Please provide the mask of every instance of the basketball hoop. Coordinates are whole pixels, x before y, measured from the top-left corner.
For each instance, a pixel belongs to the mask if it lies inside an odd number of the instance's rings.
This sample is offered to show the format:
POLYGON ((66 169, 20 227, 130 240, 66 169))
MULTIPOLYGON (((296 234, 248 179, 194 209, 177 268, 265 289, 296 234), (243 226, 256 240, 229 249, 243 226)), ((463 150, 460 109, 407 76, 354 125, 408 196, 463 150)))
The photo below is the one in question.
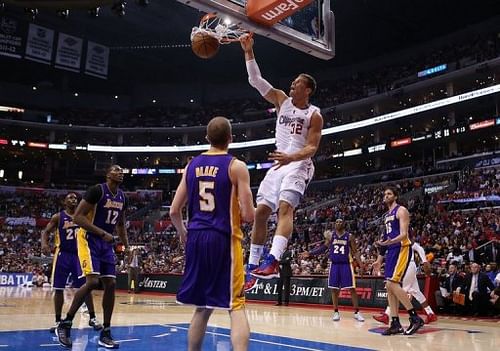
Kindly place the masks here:
POLYGON ((193 27, 191 34, 191 41, 195 35, 199 33, 203 33, 215 38, 222 44, 228 44, 239 41, 241 36, 248 34, 252 35, 252 33, 240 27, 236 24, 233 24, 226 19, 221 18, 216 15, 211 13, 211 14, 204 15, 200 21, 199 27, 193 27))

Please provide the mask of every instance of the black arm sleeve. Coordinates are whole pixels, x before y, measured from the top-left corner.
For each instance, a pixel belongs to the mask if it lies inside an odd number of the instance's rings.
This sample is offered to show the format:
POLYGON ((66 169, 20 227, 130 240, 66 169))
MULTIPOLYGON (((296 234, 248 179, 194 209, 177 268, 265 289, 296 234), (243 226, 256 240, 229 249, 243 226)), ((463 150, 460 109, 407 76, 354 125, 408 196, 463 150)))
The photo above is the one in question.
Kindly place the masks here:
POLYGON ((93 205, 98 203, 102 196, 102 189, 100 185, 95 185, 90 187, 89 187, 85 194, 84 193, 83 199, 93 205))

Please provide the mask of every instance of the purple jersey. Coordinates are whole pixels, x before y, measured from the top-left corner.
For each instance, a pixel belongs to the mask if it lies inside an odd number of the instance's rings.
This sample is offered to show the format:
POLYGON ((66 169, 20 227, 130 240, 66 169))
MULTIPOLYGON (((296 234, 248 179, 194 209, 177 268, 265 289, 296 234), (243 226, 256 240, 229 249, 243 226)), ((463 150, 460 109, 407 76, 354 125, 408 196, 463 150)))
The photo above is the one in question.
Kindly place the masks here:
POLYGON ((79 228, 80 227, 73 222, 73 217, 68 214, 63 210, 60 213, 58 227, 55 237, 55 245, 60 251, 65 252, 77 254, 76 234, 79 228))
POLYGON ((350 253, 350 235, 348 232, 344 232, 344 234, 339 236, 336 232, 333 232, 331 242, 330 240, 329 255, 330 259, 332 263, 348 263, 352 261, 350 253))
MULTIPOLYGON (((399 219, 397 217, 397 212, 400 207, 398 204, 394 209, 390 210, 385 216, 384 219, 385 227, 384 240, 392 239, 400 235, 401 231, 399 219)), ((412 245, 408 238, 400 242, 388 246, 388 248, 412 245)))
MULTIPOLYGON (((106 183, 100 184, 102 191, 102 195, 100 199, 96 204, 93 211, 89 215, 93 224, 111 234, 113 234, 115 228, 125 207, 125 196, 122 190, 118 189, 117 193, 113 194, 108 187, 106 183)), ((98 237, 92 234, 92 237, 96 238, 98 237)))
POLYGON ((233 156, 226 153, 210 153, 206 152, 192 159, 187 168, 186 180, 188 195, 188 230, 214 230, 227 235, 235 235, 241 238, 239 205, 237 197, 235 193, 236 190, 231 181, 229 174, 231 164, 233 160, 233 156))

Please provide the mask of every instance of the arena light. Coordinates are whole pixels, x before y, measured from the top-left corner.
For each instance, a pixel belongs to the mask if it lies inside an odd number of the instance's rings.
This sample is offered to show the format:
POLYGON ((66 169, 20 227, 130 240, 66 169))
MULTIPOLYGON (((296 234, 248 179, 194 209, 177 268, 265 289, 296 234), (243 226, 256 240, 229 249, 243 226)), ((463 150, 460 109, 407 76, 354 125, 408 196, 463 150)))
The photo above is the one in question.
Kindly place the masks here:
POLYGON ((5 173, 4 169, 0 169, 0 178, 3 178, 5 173))
POLYGON ((122 17, 125 15, 126 1, 121 0, 119 1, 118 1, 114 4, 113 4, 112 8, 111 8, 114 13, 119 16, 122 17))
POLYGON ((423 70, 417 73, 417 75, 419 78, 434 74, 435 73, 443 71, 447 69, 447 64, 443 64, 427 69, 423 70))
POLYGON ((24 113, 25 111, 25 110, 21 108, 5 106, 0 106, 0 112, 7 112, 24 113))
POLYGON ((346 157, 360 155, 362 154, 362 149, 360 148, 356 149, 353 149, 344 151, 343 156, 346 157))
POLYGON ((67 150, 67 144, 49 144, 48 147, 49 149, 60 150, 67 150))
MULTIPOLYGON (((427 111, 436 109, 493 94, 500 92, 500 83, 493 86, 473 91, 448 98, 443 99, 409 108, 359 121, 328 128, 322 129, 322 135, 328 135, 366 127, 406 117, 427 111)), ((148 153, 151 152, 165 152, 172 153, 179 152, 204 151, 210 148, 208 144, 203 145, 183 146, 110 146, 92 145, 88 144, 88 151, 103 152, 123 152, 121 153, 134 152, 148 153)), ((271 145, 275 143, 275 138, 268 138, 244 142, 238 142, 230 144, 230 149, 248 148, 260 146, 271 145)))
POLYGON ((385 151, 386 147, 387 144, 383 143, 384 144, 380 144, 368 147, 368 152, 371 153, 381 151, 385 151))
POLYGON ((470 130, 476 130, 486 128, 495 125, 495 119, 489 119, 491 120, 487 120, 471 124, 469 127, 470 127, 470 130))
POLYGON ((48 148, 48 144, 46 143, 32 142, 28 142, 28 147, 39 148, 48 148))
POLYGON ((390 143, 391 147, 397 147, 411 144, 412 143, 412 139, 409 137, 406 138, 395 140, 390 143))
POLYGON ((67 19, 68 18, 70 13, 69 9, 65 9, 63 10, 59 10, 56 12, 59 17, 63 19, 67 19))
POLYGON ((0 139, 0 145, 8 145, 9 143, 10 142, 6 139, 0 139))
POLYGON ((23 176, 23 171, 18 171, 18 179, 21 180, 22 180, 23 176))
POLYGON ((90 17, 94 17, 95 18, 99 16, 100 8, 101 7, 95 7, 97 8, 93 8, 89 10, 88 9, 88 13, 90 17))

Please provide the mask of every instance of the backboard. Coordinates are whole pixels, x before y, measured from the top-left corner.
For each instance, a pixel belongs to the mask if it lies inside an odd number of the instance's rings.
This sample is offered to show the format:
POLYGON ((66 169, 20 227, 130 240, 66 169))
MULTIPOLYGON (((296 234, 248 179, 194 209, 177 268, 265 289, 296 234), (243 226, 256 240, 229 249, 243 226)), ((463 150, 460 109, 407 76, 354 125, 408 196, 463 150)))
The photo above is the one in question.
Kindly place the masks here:
POLYGON ((234 23, 248 30, 304 52, 316 57, 327 60, 335 57, 335 40, 334 15, 330 8, 330 0, 314 0, 312 4, 271 27, 265 27, 253 22, 247 17, 245 9, 246 0, 176 0, 179 2, 207 13, 215 13, 219 16, 223 16, 227 17, 234 23))

